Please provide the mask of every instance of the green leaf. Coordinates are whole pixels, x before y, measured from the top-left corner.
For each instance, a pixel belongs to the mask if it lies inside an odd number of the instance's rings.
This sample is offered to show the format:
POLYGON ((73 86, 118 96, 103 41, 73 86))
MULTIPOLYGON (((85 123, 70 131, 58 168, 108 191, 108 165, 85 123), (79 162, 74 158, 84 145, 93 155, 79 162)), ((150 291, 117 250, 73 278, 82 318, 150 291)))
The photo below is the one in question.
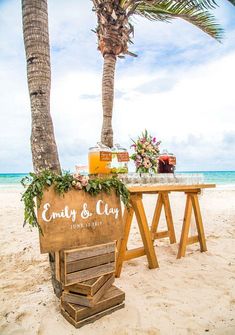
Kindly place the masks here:
POLYGON ((88 183, 86 187, 86 191, 89 192, 91 188, 91 185, 88 183))
POLYGON ((213 7, 213 1, 179 1, 177 2, 173 0, 160 0, 158 1, 153 1, 149 2, 145 1, 141 1, 136 8, 135 13, 148 19, 154 21, 164 21, 168 22, 175 18, 179 18, 184 20, 194 25, 212 37, 220 41, 222 38, 223 31, 221 27, 215 22, 215 18, 213 14, 204 8, 213 7))

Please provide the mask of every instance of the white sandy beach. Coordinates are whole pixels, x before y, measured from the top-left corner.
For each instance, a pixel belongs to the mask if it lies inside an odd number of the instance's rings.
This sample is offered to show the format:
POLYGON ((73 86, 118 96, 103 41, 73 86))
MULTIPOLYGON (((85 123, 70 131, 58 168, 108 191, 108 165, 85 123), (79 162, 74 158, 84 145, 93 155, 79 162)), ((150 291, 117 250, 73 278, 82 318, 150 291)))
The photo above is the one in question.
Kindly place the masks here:
MULTIPOLYGON (((1 257, 0 286, 0 335, 55 335, 92 334, 96 335, 113 334, 124 334, 199 335, 204 334, 231 335, 235 334, 235 189, 206 190, 200 199, 207 241, 208 252, 200 253, 198 244, 188 247, 186 257, 176 261, 177 245, 170 245, 168 239, 154 241, 160 269, 149 270, 147 266, 147 260, 145 256, 125 263, 120 279, 116 279, 115 284, 126 292, 126 304, 125 308, 80 329, 76 329, 63 318, 59 311, 59 301, 53 293, 50 278, 49 264, 46 256, 39 253, 38 233, 37 229, 23 228, 23 205, 20 201, 20 191, 8 190, 0 190, 0 218, 1 240, 0 253, 1 257)), ((182 194, 171 194, 172 208, 175 227, 178 241, 181 229, 185 200, 182 194)), ((131 233, 131 246, 138 246, 141 242, 138 227, 134 226, 131 233)), ((149 221, 151 221, 152 209, 155 200, 154 196, 148 196, 146 208, 149 221)))

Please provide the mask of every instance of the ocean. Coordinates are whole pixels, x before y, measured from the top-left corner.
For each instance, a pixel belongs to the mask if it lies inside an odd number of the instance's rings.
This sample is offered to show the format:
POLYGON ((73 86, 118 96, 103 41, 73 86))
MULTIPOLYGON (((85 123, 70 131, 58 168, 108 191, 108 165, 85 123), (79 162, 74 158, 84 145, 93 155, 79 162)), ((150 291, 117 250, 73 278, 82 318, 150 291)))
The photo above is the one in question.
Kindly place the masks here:
MULTIPOLYGON (((204 178, 204 182, 207 183, 214 183, 218 185, 218 186, 231 187, 235 187, 235 171, 186 171, 188 172, 182 171, 178 171, 175 173, 186 174, 202 174, 204 178)), ((20 189, 24 190, 20 182, 23 177, 27 175, 27 173, 11 173, 9 174, 5 173, 1 174, 0 172, 0 189, 20 189)))

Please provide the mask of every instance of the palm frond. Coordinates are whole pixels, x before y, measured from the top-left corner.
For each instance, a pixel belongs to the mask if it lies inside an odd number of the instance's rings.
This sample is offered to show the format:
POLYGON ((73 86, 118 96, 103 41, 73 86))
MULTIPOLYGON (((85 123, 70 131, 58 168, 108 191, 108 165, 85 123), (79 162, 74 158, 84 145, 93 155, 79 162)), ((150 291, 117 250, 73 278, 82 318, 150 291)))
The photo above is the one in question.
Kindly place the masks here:
POLYGON ((184 3, 186 5, 191 5, 195 7, 197 7, 203 9, 213 9, 218 6, 216 1, 214 0, 190 0, 186 1, 184 0, 180 0, 176 2, 179 2, 184 3))
MULTIPOLYGON (((180 3, 184 5, 185 6, 191 5, 199 7, 206 9, 212 9, 218 6, 216 0, 175 0, 175 3, 180 3)), ((126 9, 134 5, 134 6, 137 5, 145 3, 151 5, 151 4, 154 5, 161 4, 162 2, 166 2, 163 0, 119 0, 120 2, 120 6, 126 9)), ((227 0, 230 1, 234 2, 234 0, 227 0)))
MULTIPOLYGON (((221 27, 215 22, 215 17, 208 11, 201 8, 203 1, 190 0, 182 1, 167 0, 151 1, 145 0, 140 3, 135 10, 135 14, 140 15, 150 20, 159 21, 164 21, 168 22, 172 19, 176 18, 180 18, 192 24, 212 37, 220 41, 222 38, 223 31, 221 27), (193 6, 192 1, 196 2, 193 6)), ((208 4, 210 2, 206 1, 208 4)))
MULTIPOLYGON (((214 9, 214 8, 219 6, 218 3, 218 1, 214 0, 188 0, 188 2, 194 5, 199 6, 202 8, 207 9, 214 9)), ((235 6, 235 0, 228 0, 229 2, 235 6)), ((183 0, 179 0, 178 2, 182 2, 186 3, 187 2, 183 0)))

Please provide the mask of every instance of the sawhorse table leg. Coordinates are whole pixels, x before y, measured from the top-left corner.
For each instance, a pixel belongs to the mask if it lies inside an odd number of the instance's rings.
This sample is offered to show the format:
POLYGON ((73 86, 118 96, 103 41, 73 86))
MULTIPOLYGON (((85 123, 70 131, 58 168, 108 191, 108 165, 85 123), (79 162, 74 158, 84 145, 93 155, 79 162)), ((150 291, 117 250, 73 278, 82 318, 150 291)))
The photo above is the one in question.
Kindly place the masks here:
POLYGON ((207 251, 206 243, 203 225, 197 192, 189 192, 191 193, 186 193, 187 197, 186 202, 183 225, 181 234, 181 238, 180 240, 178 253, 177 257, 178 259, 185 256, 186 250, 186 246, 192 244, 199 242, 200 246, 200 251, 202 252, 207 251), (189 237, 189 229, 191 220, 192 210, 194 211, 195 218, 198 235, 193 236, 189 237))
POLYGON ((170 204, 168 192, 159 192, 157 202, 155 209, 151 227, 152 237, 153 240, 162 238, 169 237, 170 241, 171 244, 176 243, 175 231, 174 228, 171 209, 170 204), (165 216, 168 230, 159 232, 157 232, 158 227, 161 213, 162 209, 163 206, 164 208, 165 216))
POLYGON ((151 269, 159 267, 155 252, 152 241, 151 234, 149 229, 145 212, 142 200, 142 194, 132 194, 131 197, 131 206, 132 206, 129 210, 125 209, 124 216, 124 236, 120 243, 119 248, 117 259, 116 273, 116 277, 120 277, 123 261, 124 261, 146 255, 148 260, 149 268, 151 269), (127 245, 132 221, 134 212, 135 213, 141 236, 144 245, 143 247, 130 250, 127 250, 127 245))
POLYGON ((123 237, 118 245, 118 251, 116 263, 116 277, 120 277, 121 272, 123 263, 123 260, 124 262, 127 251, 127 247, 128 239, 130 231, 132 221, 133 217, 134 211, 132 207, 130 207, 129 210, 125 208, 123 218, 124 229, 124 233, 123 237))

